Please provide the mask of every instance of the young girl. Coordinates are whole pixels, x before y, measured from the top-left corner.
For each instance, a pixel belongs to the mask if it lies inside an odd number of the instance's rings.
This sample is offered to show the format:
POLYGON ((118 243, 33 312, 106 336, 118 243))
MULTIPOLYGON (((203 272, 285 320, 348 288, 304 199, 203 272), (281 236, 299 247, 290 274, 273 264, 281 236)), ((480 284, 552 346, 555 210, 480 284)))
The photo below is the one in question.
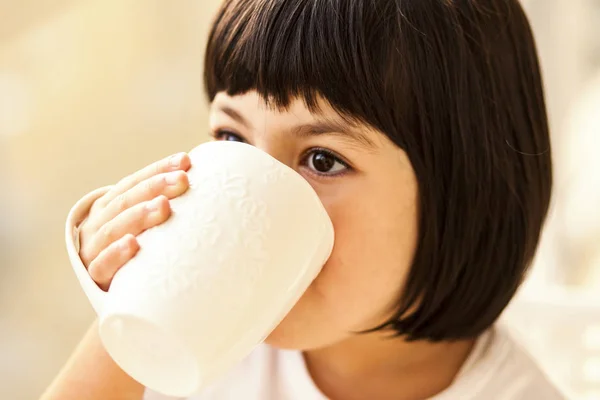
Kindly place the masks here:
MULTIPOLYGON (((563 398, 531 360, 495 322, 522 281, 534 254, 550 200, 552 164, 546 112, 536 50, 527 19, 516 0, 226 0, 214 23, 206 52, 205 85, 211 103, 210 130, 215 139, 245 142, 260 148, 296 170, 313 186, 329 213, 336 231, 335 249, 320 275, 269 338, 224 378, 193 399, 296 400, 331 399, 339 400, 558 399, 563 398)), ((180 153, 129 176, 107 191, 92 193, 79 209, 80 255, 94 280, 108 290, 113 274, 139 250, 135 235, 169 218, 169 200, 186 191, 189 157, 180 153)), ((168 399, 143 388, 119 369, 103 350, 93 326, 65 368, 47 392, 44 399, 168 399)))

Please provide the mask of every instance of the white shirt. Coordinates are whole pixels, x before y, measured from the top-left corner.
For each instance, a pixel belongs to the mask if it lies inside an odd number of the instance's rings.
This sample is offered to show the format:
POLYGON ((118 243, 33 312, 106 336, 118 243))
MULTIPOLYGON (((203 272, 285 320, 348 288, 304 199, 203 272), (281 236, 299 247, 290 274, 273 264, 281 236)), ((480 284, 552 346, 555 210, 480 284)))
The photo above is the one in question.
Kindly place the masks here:
MULTIPOLYGON (((554 386, 526 352, 515 342, 504 328, 495 327, 480 337, 470 355, 449 388, 429 399, 434 400, 560 400, 566 399, 554 386)), ((298 351, 280 350, 262 344, 238 366, 222 379, 198 395, 185 399, 164 396, 147 390, 143 400, 327 400, 326 396, 320 392, 310 377, 302 354, 298 351)))

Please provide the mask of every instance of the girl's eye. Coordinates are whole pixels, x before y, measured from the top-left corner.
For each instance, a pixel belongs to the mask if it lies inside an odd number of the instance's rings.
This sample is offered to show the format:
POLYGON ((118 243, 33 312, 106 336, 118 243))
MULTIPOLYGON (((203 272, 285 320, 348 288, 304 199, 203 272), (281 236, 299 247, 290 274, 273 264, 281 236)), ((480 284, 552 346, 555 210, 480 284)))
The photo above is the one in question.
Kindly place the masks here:
MULTIPOLYGON (((329 150, 317 148, 309 151, 304 157, 303 164, 314 174, 327 177, 331 177, 341 175, 350 170, 350 166, 329 150)), ((230 141, 248 143, 241 135, 225 130, 217 130, 212 135, 216 141, 230 141)))
POLYGON ((223 130, 218 130, 213 135, 216 140, 221 141, 245 142, 245 139, 244 139, 239 135, 232 132, 227 131, 223 130))
POLYGON ((349 168, 348 164, 341 160, 339 158, 329 151, 324 149, 316 149, 309 152, 305 160, 307 167, 317 174, 320 175, 332 176, 341 174, 348 170, 349 168))

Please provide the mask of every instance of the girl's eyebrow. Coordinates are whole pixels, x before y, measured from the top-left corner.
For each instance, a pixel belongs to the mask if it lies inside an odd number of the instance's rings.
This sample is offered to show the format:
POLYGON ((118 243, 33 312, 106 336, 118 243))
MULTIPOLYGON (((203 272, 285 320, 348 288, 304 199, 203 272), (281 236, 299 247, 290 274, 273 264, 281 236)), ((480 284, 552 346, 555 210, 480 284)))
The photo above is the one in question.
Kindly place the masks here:
POLYGON ((363 132, 359 129, 351 126, 341 121, 338 121, 331 119, 325 120, 318 120, 312 123, 297 125, 291 131, 293 135, 300 137, 304 137, 324 135, 331 135, 340 137, 342 139, 358 143, 366 147, 374 149, 377 147, 373 141, 363 132))
POLYGON ((245 128, 250 129, 252 128, 251 124, 239 113, 234 109, 228 106, 222 105, 218 107, 219 110, 227 115, 231 118, 245 127, 245 128))
MULTIPOLYGON (((372 139, 359 129, 355 128, 344 122, 329 118, 330 119, 318 120, 312 123, 296 125, 289 131, 295 136, 302 137, 306 137, 324 135, 334 135, 346 140, 358 143, 366 147, 374 149, 377 147, 372 139)), ((241 125, 248 129, 252 128, 251 124, 238 112, 232 108, 224 105, 219 107, 219 110, 226 114, 241 125)))

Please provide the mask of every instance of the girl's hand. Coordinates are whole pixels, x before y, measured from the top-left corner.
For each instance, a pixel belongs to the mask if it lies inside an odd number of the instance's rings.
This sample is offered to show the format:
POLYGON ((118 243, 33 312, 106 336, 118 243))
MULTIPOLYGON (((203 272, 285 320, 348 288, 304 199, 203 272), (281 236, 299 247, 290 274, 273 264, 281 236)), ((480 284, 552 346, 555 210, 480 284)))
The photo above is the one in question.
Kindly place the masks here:
POLYGON ((183 194, 190 187, 186 171, 191 167, 191 160, 187 154, 179 153, 150 165, 123 179, 94 203, 87 218, 79 227, 80 237, 80 256, 92 279, 104 290, 108 290, 114 274, 135 255, 140 248, 135 237, 145 230, 165 222, 171 214, 169 200, 183 194))

